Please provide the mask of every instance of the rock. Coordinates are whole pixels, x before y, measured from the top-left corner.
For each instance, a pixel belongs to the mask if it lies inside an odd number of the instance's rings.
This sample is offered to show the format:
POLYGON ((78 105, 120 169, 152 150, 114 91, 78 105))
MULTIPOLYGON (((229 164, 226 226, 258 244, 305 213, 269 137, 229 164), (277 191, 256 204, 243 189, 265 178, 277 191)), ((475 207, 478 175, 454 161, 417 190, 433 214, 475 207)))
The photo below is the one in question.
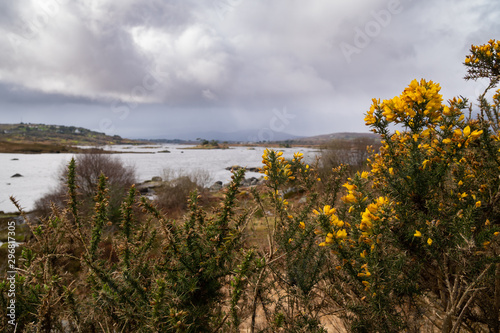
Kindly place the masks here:
POLYGON ((152 176, 152 181, 155 182, 162 182, 163 180, 161 177, 157 176, 153 177, 152 176))
POLYGON ((234 166, 226 167, 225 169, 230 171, 232 170, 236 171, 241 169, 245 169, 246 171, 253 172, 259 172, 259 168, 257 167, 244 167, 237 165, 232 165, 234 166))
POLYGON ((20 159, 16 158, 12 158, 11 161, 17 161, 20 159))
POLYGON ((226 167, 225 169, 230 171, 232 170, 236 171, 243 168, 244 167, 242 167, 238 165, 232 165, 234 166, 226 167))
POLYGON ((252 186, 260 185, 264 183, 264 178, 262 175, 260 178, 252 177, 243 179, 243 180, 241 183, 241 185, 245 187, 252 186))
POLYGON ((136 185, 136 189, 142 194, 154 193, 154 189, 159 187, 164 183, 160 181, 146 181, 146 182, 139 184, 136 185))
POLYGON ((303 204, 307 203, 307 199, 306 196, 304 196, 300 198, 298 202, 299 204, 303 204))
POLYGON ((156 152, 158 153, 170 153, 170 151, 168 150, 163 150, 161 151, 156 152))
POLYGON ((220 191, 223 187, 223 183, 220 181, 215 181, 217 182, 213 182, 215 183, 209 187, 209 189, 211 192, 215 192, 220 191))
POLYGON ((22 177, 24 176, 18 173, 15 174, 10 177, 13 178, 22 177))

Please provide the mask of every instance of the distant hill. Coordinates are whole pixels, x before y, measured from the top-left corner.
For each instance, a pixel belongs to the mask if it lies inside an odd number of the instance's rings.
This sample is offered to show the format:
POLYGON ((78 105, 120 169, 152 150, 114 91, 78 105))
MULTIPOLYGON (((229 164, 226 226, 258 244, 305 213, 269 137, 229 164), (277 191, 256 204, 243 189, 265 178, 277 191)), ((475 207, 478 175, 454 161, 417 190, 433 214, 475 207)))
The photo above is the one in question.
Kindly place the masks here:
POLYGON ((302 137, 290 134, 280 132, 272 133, 262 133, 257 130, 245 130, 243 131, 227 133, 212 131, 189 133, 182 135, 177 139, 165 139, 161 138, 155 139, 145 139, 150 142, 163 143, 197 144, 202 140, 216 140, 220 142, 254 144, 262 145, 277 144, 295 146, 299 145, 312 146, 323 146, 334 140, 354 140, 362 138, 372 140, 374 144, 380 141, 380 137, 372 133, 363 133, 349 132, 335 133, 306 137, 302 137))
POLYGON ((150 141, 163 142, 175 142, 175 141, 183 143, 188 142, 192 143, 200 140, 196 139, 216 140, 222 142, 256 142, 269 141, 274 142, 295 139, 300 137, 291 134, 280 132, 274 132, 269 130, 265 131, 266 130, 253 129, 255 130, 242 130, 230 132, 208 131, 187 132, 178 135, 174 138, 169 138, 162 136, 158 136, 146 139, 150 141))
POLYGON ((334 133, 314 136, 308 137, 299 138, 291 140, 294 145, 298 144, 313 145, 321 145, 326 144, 334 140, 353 140, 361 138, 373 140, 375 142, 380 141, 380 136, 376 134, 372 133, 367 133, 345 132, 340 133, 334 133))
POLYGON ((72 147, 75 146, 125 144, 130 144, 139 143, 139 141, 124 139, 119 136, 110 136, 83 128, 71 126, 36 124, 21 124, 0 124, 0 152, 24 152, 31 153, 54 152, 68 152, 78 150, 72 147))

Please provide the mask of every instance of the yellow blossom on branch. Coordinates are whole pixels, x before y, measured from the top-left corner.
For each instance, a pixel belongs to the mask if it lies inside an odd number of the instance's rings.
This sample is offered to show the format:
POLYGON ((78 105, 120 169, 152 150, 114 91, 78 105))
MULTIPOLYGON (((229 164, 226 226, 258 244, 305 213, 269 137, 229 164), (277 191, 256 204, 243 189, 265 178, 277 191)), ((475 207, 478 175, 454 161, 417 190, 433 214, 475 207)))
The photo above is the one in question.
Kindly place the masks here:
POLYGON ((345 239, 347 237, 347 233, 345 229, 341 229, 337 231, 336 236, 339 239, 345 239))

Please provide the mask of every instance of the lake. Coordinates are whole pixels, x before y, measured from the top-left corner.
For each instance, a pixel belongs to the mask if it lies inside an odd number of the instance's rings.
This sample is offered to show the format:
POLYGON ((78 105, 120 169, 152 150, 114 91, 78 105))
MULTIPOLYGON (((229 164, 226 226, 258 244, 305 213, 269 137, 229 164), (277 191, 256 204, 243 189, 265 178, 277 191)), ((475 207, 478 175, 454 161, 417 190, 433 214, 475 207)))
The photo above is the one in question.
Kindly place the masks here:
MULTIPOLYGON (((116 157, 122 160, 124 164, 135 168, 138 182, 142 182, 156 176, 162 176, 165 169, 177 172, 188 173, 203 169, 211 176, 206 185, 207 187, 216 181, 229 182, 232 173, 224 168, 236 165, 247 167, 261 167, 264 147, 232 147, 228 149, 186 149, 193 146, 167 144, 162 145, 133 146, 131 145, 103 147, 106 149, 120 152, 116 157), (170 151, 170 153, 161 152, 166 150, 170 151)), ((14 196, 26 211, 32 210, 36 200, 46 193, 50 192, 58 183, 57 176, 59 172, 72 158, 73 154, 0 154, 0 211, 9 212, 17 211, 15 207, 9 200, 9 196, 14 196), (19 173, 22 177, 11 177, 19 173)), ((295 152, 303 152, 305 161, 314 161, 317 154, 317 149, 295 147, 297 148, 279 148, 285 158, 291 158, 295 152)), ((245 177, 261 177, 258 173, 247 172, 245 177)))

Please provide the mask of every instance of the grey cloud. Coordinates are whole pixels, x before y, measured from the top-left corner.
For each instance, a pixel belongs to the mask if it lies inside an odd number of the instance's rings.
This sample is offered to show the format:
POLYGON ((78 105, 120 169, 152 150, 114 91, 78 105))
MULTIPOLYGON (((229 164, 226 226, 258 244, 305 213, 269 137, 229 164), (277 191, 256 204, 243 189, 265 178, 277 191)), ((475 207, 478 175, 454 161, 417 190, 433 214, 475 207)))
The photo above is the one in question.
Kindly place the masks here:
POLYGON ((424 77, 440 82, 446 94, 473 93, 475 88, 462 81, 464 69, 461 63, 471 43, 485 43, 500 26, 498 6, 495 1, 419 1, 401 0, 345 2, 318 0, 307 2, 280 0, 270 2, 243 0, 215 0, 206 2, 179 0, 143 2, 136 0, 90 2, 86 0, 75 2, 65 1, 45 24, 41 23, 32 38, 24 38, 13 22, 40 13, 40 8, 26 0, 0 5, 0 42, 11 47, 0 49, 0 98, 11 105, 55 105, 57 110, 48 114, 66 113, 64 105, 71 104, 82 113, 88 108, 87 122, 73 111, 67 111, 77 121, 99 127, 99 123, 113 124, 102 128, 120 134, 139 133, 141 127, 158 126, 147 131, 160 133, 172 123, 172 130, 185 126, 191 128, 268 128, 275 109, 285 108, 297 116, 287 124, 285 131, 310 134, 347 130, 365 130, 362 118, 374 97, 389 98, 400 93, 412 79, 424 77), (357 49, 347 58, 342 42, 357 49), (18 38, 12 47, 12 35, 18 38))

